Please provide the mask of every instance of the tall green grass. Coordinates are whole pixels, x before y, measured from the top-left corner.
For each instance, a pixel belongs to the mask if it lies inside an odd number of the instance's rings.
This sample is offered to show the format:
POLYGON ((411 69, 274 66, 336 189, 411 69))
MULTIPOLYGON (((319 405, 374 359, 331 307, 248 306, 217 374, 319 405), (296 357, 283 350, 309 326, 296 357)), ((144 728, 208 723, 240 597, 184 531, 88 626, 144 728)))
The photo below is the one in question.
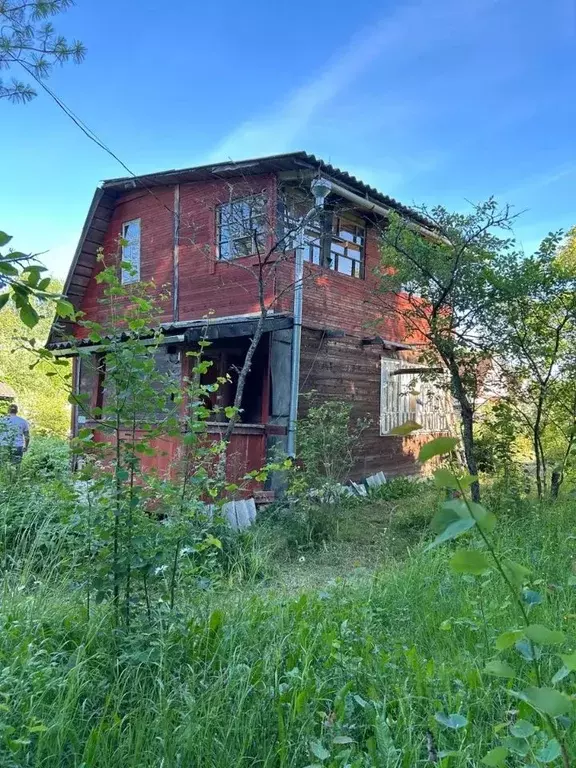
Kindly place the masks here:
MULTIPOLYGON (((7 767, 189 768, 254 766, 302 768, 306 765, 407 768, 428 765, 430 738, 444 766, 475 766, 498 740, 498 725, 507 722, 511 708, 537 723, 535 716, 506 692, 506 683, 484 676, 481 670, 494 653, 494 637, 514 623, 514 610, 495 576, 466 580, 451 574, 446 566, 450 548, 427 555, 419 547, 406 562, 387 567, 352 584, 342 581, 294 595, 272 587, 255 589, 242 579, 243 558, 236 563, 238 577, 214 590, 191 592, 176 613, 155 605, 155 620, 133 626, 130 633, 115 631, 107 605, 96 606, 87 618, 83 585, 74 581, 74 560, 68 548, 40 548, 36 541, 47 533, 39 521, 34 538, 17 538, 18 548, 2 574, 0 617, 0 766, 7 767), (469 725, 457 731, 443 729, 433 717, 438 712, 465 714, 469 725)), ((535 620, 563 629, 576 648, 576 587, 572 586, 576 541, 572 535, 575 504, 567 502, 543 509, 534 506, 523 517, 502 522, 501 549, 530 567, 545 602, 534 608, 535 620)), ((511 650, 507 658, 529 680, 531 667, 511 650)), ((546 671, 553 674, 560 665, 553 651, 543 660, 546 671)), ((266 556, 253 541, 246 562, 266 556)), ((574 752, 575 742, 570 725, 568 742, 574 752)))

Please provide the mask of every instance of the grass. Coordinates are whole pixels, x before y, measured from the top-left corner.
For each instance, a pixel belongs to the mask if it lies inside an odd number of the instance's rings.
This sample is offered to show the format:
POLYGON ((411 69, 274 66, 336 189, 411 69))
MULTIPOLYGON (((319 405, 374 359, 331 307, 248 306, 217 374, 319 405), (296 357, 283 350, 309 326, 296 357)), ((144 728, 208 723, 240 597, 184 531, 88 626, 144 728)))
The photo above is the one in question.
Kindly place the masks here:
MULTIPOLYGON (((429 744, 442 754, 439 765, 457 768, 476 765, 506 732, 511 709, 538 725, 538 717, 507 690, 530 683, 531 668, 514 649, 503 652, 523 682, 497 680, 481 673, 486 662, 495 656, 494 641, 500 632, 518 625, 514 608, 495 575, 464 579, 451 573, 447 565, 452 545, 426 554, 420 541, 428 536, 423 523, 433 512, 434 491, 420 495, 394 501, 379 500, 338 513, 338 538, 315 550, 286 554, 266 529, 245 538, 247 567, 240 557, 226 582, 214 589, 189 591, 175 613, 158 608, 155 622, 135 624, 130 634, 113 629, 109 607, 101 603, 87 619, 82 587, 70 572, 55 567, 54 558, 74 566, 65 547, 46 550, 44 527, 37 524, 43 546, 17 538, 18 555, 4 568, 0 612, 0 765, 4 768, 28 766, 47 768, 218 768, 228 766, 359 768, 411 768, 430 765, 429 744), (243 570, 256 572, 251 561, 262 557, 261 572, 271 556, 275 562, 274 577, 257 584, 242 579, 243 570), (434 717, 438 712, 464 714, 469 724, 458 730, 443 728, 434 717)), ((542 509, 533 504, 517 518, 511 515, 500 520, 500 549, 532 570, 533 588, 543 594, 543 603, 533 608, 535 621, 567 632, 567 648, 576 648, 575 568, 576 538, 572 537, 575 503, 566 500, 542 509)), ((547 680, 561 665, 555 650, 542 656, 547 680)), ((571 754, 576 754, 573 725, 567 725, 571 754)), ((570 676, 560 684, 571 694, 576 691, 570 676)), ((527 765, 523 758, 513 757, 508 766, 527 765)))

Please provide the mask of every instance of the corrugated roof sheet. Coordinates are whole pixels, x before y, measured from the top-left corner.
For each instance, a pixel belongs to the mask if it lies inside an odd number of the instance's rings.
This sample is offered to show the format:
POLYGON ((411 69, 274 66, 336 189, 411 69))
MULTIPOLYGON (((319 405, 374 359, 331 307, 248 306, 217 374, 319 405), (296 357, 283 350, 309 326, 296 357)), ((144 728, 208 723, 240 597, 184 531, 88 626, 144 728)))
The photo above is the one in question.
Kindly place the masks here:
POLYGON ((236 162, 230 161, 180 169, 174 169, 136 176, 122 177, 105 180, 102 188, 110 191, 119 190, 123 191, 127 188, 140 186, 149 187, 160 186, 173 183, 207 179, 216 177, 231 178, 252 174, 277 172, 301 169, 310 169, 321 171, 366 198, 392 208, 429 228, 430 223, 417 212, 348 173, 313 155, 303 151, 249 159, 236 162))
POLYGON ((12 400, 16 398, 16 392, 12 387, 5 383, 0 381, 0 400, 12 400))

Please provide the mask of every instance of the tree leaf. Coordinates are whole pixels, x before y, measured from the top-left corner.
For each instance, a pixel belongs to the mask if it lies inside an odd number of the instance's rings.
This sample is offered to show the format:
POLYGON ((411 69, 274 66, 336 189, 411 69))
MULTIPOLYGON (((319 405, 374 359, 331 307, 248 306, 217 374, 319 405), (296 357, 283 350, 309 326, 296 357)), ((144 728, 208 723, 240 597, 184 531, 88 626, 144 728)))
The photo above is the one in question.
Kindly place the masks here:
POLYGON ((433 474, 436 486, 440 488, 458 489, 459 487, 458 481, 455 475, 449 470, 445 468, 436 469, 433 474))
POLYGON ((458 444, 458 438, 444 436, 436 438, 421 447, 418 458, 421 463, 424 463, 434 457, 448 454, 452 452, 458 444))
POLYGON ((0 261, 0 274, 3 274, 12 277, 18 276, 19 272, 16 266, 8 262, 4 262, 0 261))
POLYGON ((496 519, 493 513, 487 510, 480 504, 470 501, 465 501, 461 499, 453 499, 442 503, 442 507, 447 510, 451 510, 460 517, 472 517, 483 531, 488 532, 492 532, 496 524, 496 519))
POLYGON ((354 739, 348 736, 337 736, 333 738, 333 743, 342 745, 343 744, 350 744, 354 743, 354 739))
POLYGON ((520 588, 530 575, 530 570, 524 566, 509 559, 503 559, 502 565, 506 573, 512 584, 520 588))
POLYGON ((316 741, 311 741, 309 745, 311 753, 322 762, 326 760, 330 757, 330 753, 320 742, 316 741))
POLYGON ((56 311, 59 316, 63 318, 73 318, 75 313, 74 307, 71 302, 64 299, 58 299, 56 302, 56 311))
POLYGON ((510 733, 517 738, 528 738, 533 735, 536 731, 536 727, 528 721, 521 719, 514 724, 510 728, 510 733))
POLYGON ((515 647, 516 649, 526 661, 533 661, 540 658, 542 654, 542 651, 540 647, 529 640, 524 638, 516 642, 515 647))
POLYGON ((525 633, 527 638, 540 645, 550 645, 565 643, 565 637, 564 633, 558 630, 551 630, 543 625, 537 624, 531 624, 526 628, 525 633))
POLYGON ((570 675, 571 671, 568 667, 563 665, 554 675, 551 680, 552 684, 555 685, 559 682, 565 678, 570 675))
POLYGON ((492 768, 502 768, 505 766, 505 762, 508 755, 508 749, 502 746, 498 746, 488 752, 482 760, 483 764, 492 768))
POLYGON ((492 566, 484 553, 478 550, 470 550, 460 549, 455 552, 450 561, 450 564, 453 570, 458 573, 463 573, 477 575, 481 575, 492 566))
POLYGON ((478 477, 467 474, 460 478, 459 480, 461 487, 465 489, 470 487, 474 483, 478 481, 478 477))
POLYGON ((484 673, 494 676, 511 679, 515 677, 516 673, 512 666, 505 662, 497 659, 487 662, 484 668, 484 673))
POLYGON ((39 315, 29 302, 24 302, 21 306, 19 312, 20 318, 23 323, 29 328, 33 328, 37 324, 39 319, 39 315))
POLYGON ((0 247, 4 246, 12 240, 12 236, 8 235, 5 231, 0 231, 0 247))
POLYGON ((565 666, 571 671, 576 671, 576 652, 569 654, 561 654, 560 656, 565 666))
POLYGON ((536 752, 535 756, 538 761, 544 763, 550 763, 561 757, 561 748, 558 740, 553 738, 548 741, 546 745, 536 752))
POLYGON ((425 551, 428 551, 447 541, 454 539, 474 527, 475 521, 471 518, 460 518, 446 527, 444 531, 440 534, 426 547, 425 551))
POLYGON ((408 421, 391 429, 388 433, 389 435, 400 436, 406 436, 422 428, 422 425, 414 421, 408 421))
POLYGON ((434 716, 437 722, 446 727, 452 729, 459 729, 464 727, 469 723, 466 717, 460 714, 455 713, 447 715, 442 712, 437 712, 434 716))
POLYGON ((513 646, 519 638, 521 638, 524 634, 522 630, 510 630, 501 634, 497 639, 495 645, 498 650, 504 650, 509 648, 513 646))
POLYGON ((8 301, 10 297, 10 292, 6 292, 0 295, 0 310, 5 306, 8 301))
POLYGON ((550 687, 536 687, 532 686, 521 692, 511 692, 512 694, 526 702, 536 710, 542 713, 555 717, 569 712, 572 708, 572 703, 566 695, 550 687))

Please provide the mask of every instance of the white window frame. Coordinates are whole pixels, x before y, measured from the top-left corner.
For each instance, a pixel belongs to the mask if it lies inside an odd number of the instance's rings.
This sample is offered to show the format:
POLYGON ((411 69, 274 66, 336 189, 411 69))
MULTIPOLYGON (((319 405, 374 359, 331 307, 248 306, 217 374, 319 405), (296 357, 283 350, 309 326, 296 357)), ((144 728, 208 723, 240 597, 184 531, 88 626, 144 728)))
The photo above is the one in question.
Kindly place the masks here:
POLYGON ((141 249, 141 218, 136 218, 122 223, 122 240, 127 241, 128 245, 122 245, 121 252, 121 261, 130 263, 132 266, 132 270, 121 269, 121 283, 125 285, 138 282, 140 281, 141 249), (138 224, 138 236, 130 242, 126 236, 128 227, 138 224))
POLYGON ((418 432, 437 433, 449 432, 452 408, 450 394, 435 382, 423 380, 417 373, 394 373, 400 369, 407 368, 421 368, 425 373, 426 367, 415 366, 403 360, 381 356, 380 402, 380 436, 390 436, 391 430, 409 421, 418 423, 423 428, 418 432), (419 387, 418 391, 424 394, 413 408, 409 402, 409 398, 415 387, 419 387), (434 398, 438 405, 444 404, 443 408, 426 408, 426 404, 434 398))

